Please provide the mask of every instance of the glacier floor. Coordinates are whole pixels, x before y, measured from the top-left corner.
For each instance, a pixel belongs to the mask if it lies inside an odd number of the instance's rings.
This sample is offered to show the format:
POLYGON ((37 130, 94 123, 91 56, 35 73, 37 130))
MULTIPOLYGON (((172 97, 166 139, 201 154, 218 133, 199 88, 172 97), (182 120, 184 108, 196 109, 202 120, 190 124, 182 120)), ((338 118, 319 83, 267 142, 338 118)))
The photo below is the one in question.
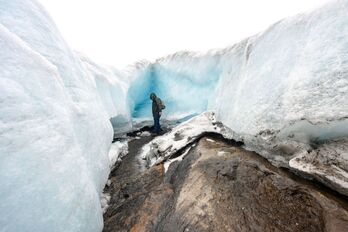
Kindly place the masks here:
POLYGON ((177 134, 178 127, 172 129, 170 133, 155 137, 146 132, 147 128, 128 134, 129 144, 129 152, 111 173, 108 185, 105 189, 105 193, 109 198, 109 206, 104 215, 104 231, 284 231, 348 231, 348 204, 347 198, 317 183, 303 179, 284 169, 277 168, 256 153, 243 149, 239 143, 225 139, 216 133, 217 128, 211 127, 211 131, 199 131, 204 125, 203 120, 192 121, 188 125, 196 128, 196 135, 185 138, 186 143, 180 142, 181 135, 171 138, 171 134, 177 134), (160 145, 167 152, 162 154, 154 161, 143 159, 144 148, 157 143, 155 141, 165 141, 160 145))

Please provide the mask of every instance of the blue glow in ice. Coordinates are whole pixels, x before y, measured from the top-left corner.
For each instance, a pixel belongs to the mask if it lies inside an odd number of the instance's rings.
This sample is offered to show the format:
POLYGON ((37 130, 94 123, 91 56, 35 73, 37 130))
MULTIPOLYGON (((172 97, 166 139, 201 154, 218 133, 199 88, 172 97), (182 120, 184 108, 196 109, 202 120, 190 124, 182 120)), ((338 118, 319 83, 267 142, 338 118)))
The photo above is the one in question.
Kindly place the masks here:
POLYGON ((159 61, 146 67, 138 72, 137 76, 131 84, 128 93, 128 100, 130 107, 131 114, 133 118, 146 118, 151 117, 151 101, 149 98, 150 93, 153 92, 162 99, 166 106, 164 116, 172 118, 193 114, 201 113, 207 109, 209 100, 213 95, 220 73, 219 67, 215 65, 215 59, 206 59, 205 63, 190 54, 186 54, 181 58, 187 61, 184 63, 180 60, 169 58, 164 61, 159 61))

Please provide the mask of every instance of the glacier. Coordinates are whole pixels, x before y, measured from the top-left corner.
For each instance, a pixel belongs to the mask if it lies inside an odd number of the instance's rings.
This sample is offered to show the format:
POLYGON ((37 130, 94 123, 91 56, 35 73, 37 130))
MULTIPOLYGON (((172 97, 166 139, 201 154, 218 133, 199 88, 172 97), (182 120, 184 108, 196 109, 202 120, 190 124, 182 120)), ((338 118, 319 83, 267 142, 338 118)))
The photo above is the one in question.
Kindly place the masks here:
POLYGON ((215 112, 216 118, 227 128, 224 136, 244 143, 247 149, 254 150, 275 164, 306 173, 343 194, 348 195, 348 32, 348 0, 336 0, 313 12, 295 16, 278 22, 265 31, 224 49, 212 50, 206 53, 188 52, 179 52, 152 62, 146 61, 139 62, 121 71, 114 68, 97 64, 87 57, 70 49, 48 14, 36 0, 0 0, 0 108, 0 200, 1 231, 101 231, 103 226, 100 198, 109 173, 118 153, 108 153, 115 150, 111 144, 113 134, 131 130, 134 120, 144 120, 151 117, 149 94, 156 91, 166 105, 163 118, 172 119, 199 114, 207 110, 215 112))
POLYGON ((112 67, 103 66, 97 64, 83 54, 77 54, 81 61, 84 68, 94 79, 98 94, 101 100, 103 106, 109 118, 114 130, 119 133, 123 133, 130 130, 132 127, 131 113, 130 108, 127 103, 127 95, 130 83, 131 78, 124 73, 112 67))
MULTIPOLYGON (((55 25, 40 4, 35 1, 0 0, 0 45, 1 49, 0 60, 0 155, 0 217, 1 231, 101 231, 103 224, 102 212, 99 198, 108 177, 110 160, 108 154, 113 136, 113 130, 109 121, 110 115, 126 117, 128 112, 124 112, 122 106, 114 107, 106 99, 102 83, 109 81, 101 75, 97 77, 80 57, 68 47, 55 25)), ((109 84, 110 94, 114 93, 111 87, 122 88, 122 84, 113 83, 109 84)))
POLYGON ((245 40, 229 49, 228 54, 221 62, 224 67, 224 73, 220 76, 215 95, 210 102, 209 109, 214 110, 218 118, 233 131, 232 137, 243 141, 249 149, 256 151, 276 164, 309 173, 313 177, 344 194, 348 195, 348 148, 343 138, 347 138, 348 134, 348 17, 348 1, 341 0, 332 2, 313 12, 300 15, 280 21, 264 32, 245 40), (307 172, 305 168, 300 168, 291 160, 303 157, 313 156, 317 158, 308 159, 302 166, 308 166, 314 163, 320 163, 320 170, 307 172), (330 146, 334 151, 323 153, 321 148, 337 140, 341 146, 330 146))
POLYGON ((215 97, 211 102, 211 109, 215 110, 221 120, 232 128, 236 133, 249 135, 264 134, 271 134, 281 132, 276 136, 280 139, 291 134, 292 139, 306 142, 327 140, 347 136, 348 84, 348 60, 347 56, 348 48, 348 42, 346 38, 348 34, 348 22, 346 13, 348 8, 348 1, 338 1, 309 14, 301 15, 278 22, 265 32, 250 38, 231 48, 229 54, 233 55, 222 62, 226 63, 225 73, 221 75, 215 97), (229 104, 220 103, 227 99, 231 100, 229 104))

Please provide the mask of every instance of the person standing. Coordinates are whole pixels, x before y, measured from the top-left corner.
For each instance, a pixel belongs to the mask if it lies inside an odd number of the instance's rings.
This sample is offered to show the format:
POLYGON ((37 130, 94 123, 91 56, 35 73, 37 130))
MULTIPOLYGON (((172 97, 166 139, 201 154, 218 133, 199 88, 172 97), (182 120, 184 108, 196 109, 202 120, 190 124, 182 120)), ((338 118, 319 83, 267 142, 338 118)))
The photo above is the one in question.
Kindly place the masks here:
POLYGON ((159 97, 157 97, 155 93, 151 93, 150 96, 151 101, 152 99, 152 112, 154 120, 153 134, 154 133, 158 134, 162 131, 161 129, 160 122, 160 118, 162 114, 162 110, 165 109, 165 106, 162 101, 159 97))

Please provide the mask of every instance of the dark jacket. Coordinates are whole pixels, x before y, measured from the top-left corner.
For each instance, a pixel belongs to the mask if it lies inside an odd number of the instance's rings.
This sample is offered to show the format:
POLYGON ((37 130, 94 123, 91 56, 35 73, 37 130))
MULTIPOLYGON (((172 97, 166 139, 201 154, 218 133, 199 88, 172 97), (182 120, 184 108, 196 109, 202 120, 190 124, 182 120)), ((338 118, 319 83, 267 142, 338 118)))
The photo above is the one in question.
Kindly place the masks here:
POLYGON ((162 107, 161 109, 162 102, 161 104, 161 99, 157 97, 153 92, 150 96, 150 98, 152 101, 152 114, 154 115, 159 113, 162 112, 162 107))

